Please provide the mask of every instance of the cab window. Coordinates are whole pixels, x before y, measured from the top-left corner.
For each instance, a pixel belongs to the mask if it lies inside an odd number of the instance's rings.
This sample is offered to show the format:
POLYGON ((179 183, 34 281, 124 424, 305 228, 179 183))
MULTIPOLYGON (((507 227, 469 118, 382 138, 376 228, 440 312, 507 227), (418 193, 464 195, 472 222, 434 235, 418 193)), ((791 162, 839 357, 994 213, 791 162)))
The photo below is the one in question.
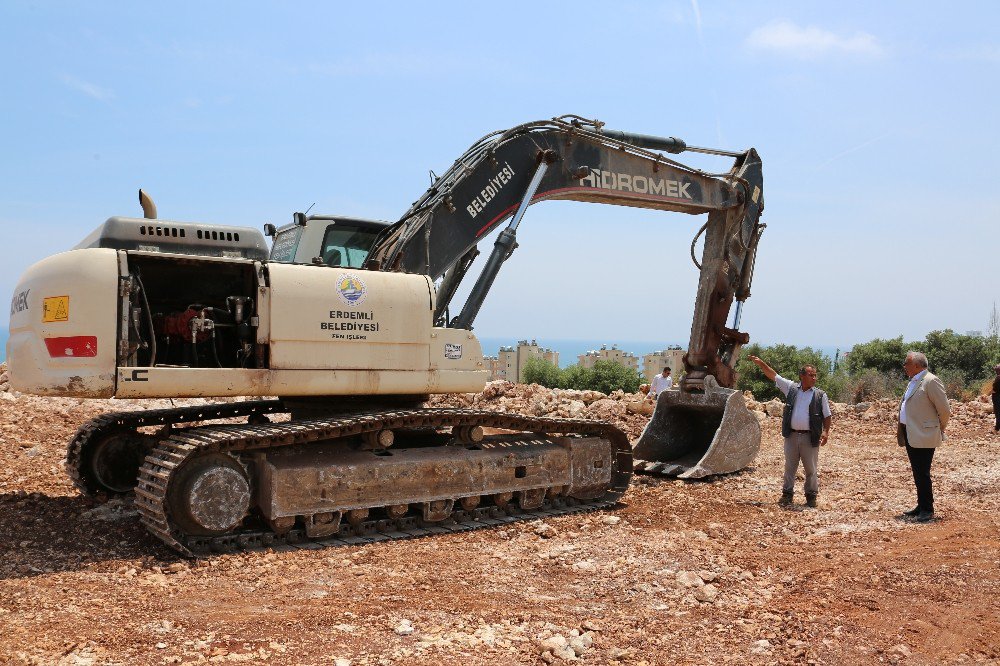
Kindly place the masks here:
POLYGON ((270 254, 270 261, 276 262, 289 263, 294 262, 295 255, 299 242, 303 228, 297 226, 278 232, 274 239, 270 254))
POLYGON ((328 225, 323 239, 321 256, 323 263, 329 266, 335 266, 355 268, 361 268, 365 261, 378 233, 378 230, 362 229, 343 223, 328 225))

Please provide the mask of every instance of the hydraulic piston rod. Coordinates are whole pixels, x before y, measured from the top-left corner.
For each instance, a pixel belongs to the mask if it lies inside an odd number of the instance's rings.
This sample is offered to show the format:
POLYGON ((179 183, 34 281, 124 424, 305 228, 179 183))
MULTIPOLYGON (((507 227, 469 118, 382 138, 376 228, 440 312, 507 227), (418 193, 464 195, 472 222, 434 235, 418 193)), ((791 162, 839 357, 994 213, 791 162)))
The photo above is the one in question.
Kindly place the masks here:
POLYGON ((492 252, 483 270, 472 289, 468 298, 461 312, 451 323, 451 327, 472 330, 472 324, 479 311, 503 264, 512 253, 516 245, 516 231, 554 156, 547 151, 542 157, 515 214, 506 228, 498 235, 492 252))

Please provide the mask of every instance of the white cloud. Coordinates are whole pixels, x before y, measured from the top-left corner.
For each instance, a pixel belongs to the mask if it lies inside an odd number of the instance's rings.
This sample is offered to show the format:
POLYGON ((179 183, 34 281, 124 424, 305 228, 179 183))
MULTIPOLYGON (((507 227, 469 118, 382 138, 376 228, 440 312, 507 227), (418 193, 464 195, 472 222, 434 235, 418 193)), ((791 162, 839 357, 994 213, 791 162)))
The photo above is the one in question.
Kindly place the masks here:
POLYGON ((92 98, 102 101, 107 101, 115 98, 115 96, 112 90, 98 86, 89 82, 64 74, 61 79, 65 85, 92 98))
POLYGON ((784 54, 805 59, 815 58, 830 54, 841 53, 865 56, 879 56, 885 51, 874 35, 859 31, 849 35, 838 34, 815 26, 800 26, 788 20, 779 20, 755 29, 747 38, 746 43, 750 48, 784 54))
POLYGON ((704 49, 704 43, 703 39, 701 15, 700 8, 697 0, 691 0, 693 12, 694 12, 696 28, 699 41, 704 49))

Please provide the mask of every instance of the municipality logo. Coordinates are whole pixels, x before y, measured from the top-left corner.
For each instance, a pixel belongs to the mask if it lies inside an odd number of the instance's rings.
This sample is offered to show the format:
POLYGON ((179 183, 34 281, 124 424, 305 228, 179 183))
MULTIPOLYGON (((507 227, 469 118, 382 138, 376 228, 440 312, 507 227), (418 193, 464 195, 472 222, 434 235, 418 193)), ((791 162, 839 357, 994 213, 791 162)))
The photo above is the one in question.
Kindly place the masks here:
POLYGON ((359 306, 365 299, 367 291, 364 283, 358 276, 351 274, 343 275, 338 281, 337 286, 337 291, 338 295, 345 304, 349 306, 359 306))

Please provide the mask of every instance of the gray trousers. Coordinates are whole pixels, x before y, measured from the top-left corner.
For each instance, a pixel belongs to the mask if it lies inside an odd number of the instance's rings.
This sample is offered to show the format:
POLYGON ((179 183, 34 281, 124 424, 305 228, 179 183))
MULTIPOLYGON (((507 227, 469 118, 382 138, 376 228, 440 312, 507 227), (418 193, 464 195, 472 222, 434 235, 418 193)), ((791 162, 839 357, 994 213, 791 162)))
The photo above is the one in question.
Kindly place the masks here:
POLYGON ((804 490, 806 495, 814 495, 818 494, 819 485, 818 480, 818 467, 819 447, 811 444, 809 434, 792 432, 790 436, 784 439, 784 448, 785 464, 782 491, 789 494, 794 491, 796 473, 801 459, 805 474, 804 490))

